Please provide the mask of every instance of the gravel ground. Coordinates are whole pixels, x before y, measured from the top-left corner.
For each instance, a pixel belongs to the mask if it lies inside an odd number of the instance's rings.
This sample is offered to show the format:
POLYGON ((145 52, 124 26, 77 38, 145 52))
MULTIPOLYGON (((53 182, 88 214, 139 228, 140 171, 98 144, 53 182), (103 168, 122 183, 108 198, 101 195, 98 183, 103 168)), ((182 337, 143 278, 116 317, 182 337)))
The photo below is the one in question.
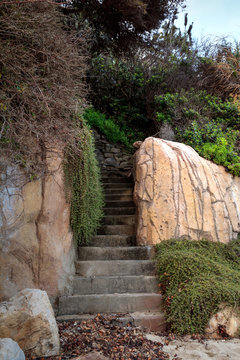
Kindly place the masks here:
POLYGON ((76 321, 58 323, 61 343, 61 356, 43 358, 49 360, 96 359, 111 359, 122 360, 126 359, 133 360, 143 359, 150 360, 181 360, 176 356, 170 355, 166 352, 162 351, 163 344, 158 341, 153 341, 146 338, 144 333, 140 328, 134 327, 130 324, 126 326, 121 326, 117 320, 117 318, 126 314, 116 315, 98 315, 92 320, 84 321, 80 322, 76 321))
POLYGON ((123 317, 127 314, 120 314, 114 315, 99 315, 92 319, 85 321, 71 321, 58 323, 61 346, 61 352, 60 356, 41 358, 36 360, 103 360, 111 359, 122 360, 137 360, 141 359, 152 360, 240 360, 240 339, 232 339, 226 338, 222 340, 210 340, 198 335, 178 337, 173 334, 151 333, 146 333, 141 329, 130 324, 123 326, 118 320, 119 317, 123 317))

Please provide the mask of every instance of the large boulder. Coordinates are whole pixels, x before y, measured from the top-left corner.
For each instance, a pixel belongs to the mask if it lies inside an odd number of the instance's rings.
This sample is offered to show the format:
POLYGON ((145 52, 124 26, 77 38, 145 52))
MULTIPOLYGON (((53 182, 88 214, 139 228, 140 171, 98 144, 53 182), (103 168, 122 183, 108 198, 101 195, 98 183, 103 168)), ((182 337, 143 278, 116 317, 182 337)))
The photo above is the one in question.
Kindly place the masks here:
POLYGON ((70 208, 65 198, 63 170, 62 166, 63 156, 62 151, 49 148, 46 155, 47 168, 46 175, 34 181, 29 181, 21 167, 10 165, 7 159, 0 159, 0 301, 6 300, 24 288, 40 288, 45 290, 54 300, 58 295, 67 294, 71 291, 72 279, 75 272, 74 263, 75 252, 69 225, 70 208))
POLYGON ((23 351, 21 350, 19 346, 16 342, 9 338, 2 338, 4 339, 0 339, 0 359, 3 360, 25 360, 25 356, 23 351))
POLYGON ((10 338, 17 342, 26 355, 39 357, 46 356, 53 356, 59 354, 60 346, 58 330, 52 307, 49 300, 46 292, 36 289, 24 289, 15 296, 11 298, 8 302, 4 302, 0 304, 0 338, 10 338))
POLYGON ((150 137, 143 142, 135 155, 136 167, 134 197, 137 208, 137 241, 139 245, 155 244, 171 238, 184 238, 196 240, 205 239, 227 243, 232 239, 236 239, 240 230, 240 178, 227 173, 225 168, 202 158, 190 147, 183 144, 150 137))

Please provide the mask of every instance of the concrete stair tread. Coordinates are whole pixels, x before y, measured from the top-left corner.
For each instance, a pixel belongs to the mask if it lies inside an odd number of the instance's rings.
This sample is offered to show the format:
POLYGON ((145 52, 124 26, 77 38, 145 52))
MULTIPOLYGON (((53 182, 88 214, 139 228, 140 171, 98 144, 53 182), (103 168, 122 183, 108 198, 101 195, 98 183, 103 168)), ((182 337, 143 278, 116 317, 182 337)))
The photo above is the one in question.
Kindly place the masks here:
POLYGON ((87 261, 76 261, 76 263, 83 263, 85 262, 98 263, 98 265, 105 263, 112 264, 124 264, 122 265, 129 263, 135 264, 140 263, 151 263, 155 264, 155 261, 153 260, 95 260, 89 260, 87 261))
POLYGON ((157 293, 159 289, 158 284, 157 277, 152 275, 153 276, 143 276, 145 275, 133 276, 125 275, 121 276, 101 276, 91 277, 75 276, 73 282, 73 294, 77 295, 98 294, 128 293, 145 293, 149 292, 152 293, 156 292, 157 293))
POLYGON ((97 234, 100 235, 116 235, 120 234, 125 235, 134 235, 135 233, 135 228, 134 224, 129 225, 127 224, 121 224, 117 225, 102 225, 98 230, 97 234))
MULTIPOLYGON (((101 276, 103 275, 93 277, 93 279, 114 279, 124 278, 135 279, 140 278, 155 279, 157 278, 156 275, 147 275, 141 274, 143 275, 117 275, 101 276)), ((75 278, 80 279, 92 279, 91 277, 82 276, 78 275, 75 275, 75 278)))
POLYGON ((111 215, 111 214, 103 217, 102 221, 104 225, 134 225, 135 223, 135 215, 124 215, 126 214, 118 215, 111 215))
POLYGON ((105 201, 132 201, 132 194, 127 195, 119 194, 105 194, 105 201))
POLYGON ((116 188, 121 189, 127 189, 131 188, 132 189, 134 185, 132 184, 134 183, 122 183, 114 182, 110 183, 111 182, 107 183, 102 183, 103 187, 108 189, 112 189, 116 188))
POLYGON ((130 217, 135 219, 135 215, 131 215, 123 214, 121 215, 104 215, 103 219, 104 218, 128 218, 130 217))
MULTIPOLYGON (((93 251, 104 251, 106 248, 108 252, 109 251, 122 251, 120 250, 129 251, 137 251, 141 250, 148 251, 152 250, 154 248, 151 246, 123 246, 119 247, 109 246, 103 247, 101 248, 93 246, 83 246, 78 248, 80 249, 78 250, 89 250, 91 249, 93 251)), ((111 237, 114 236, 119 236, 117 235, 104 235, 107 236, 111 237)), ((101 235, 100 235, 98 236, 103 236, 101 235)))
POLYGON ((88 260, 86 261, 76 261, 76 274, 83 276, 99 276, 120 275, 155 275, 155 261, 151 260, 88 260))
MULTIPOLYGON (((121 293, 115 292, 117 293, 109 294, 90 294, 80 295, 76 294, 68 296, 67 295, 66 298, 87 298, 85 299, 90 298, 88 299, 95 298, 103 298, 101 299, 108 298, 113 298, 117 296, 123 298, 130 298, 128 297, 135 298, 140 298, 144 296, 149 297, 149 298, 153 296, 154 297, 160 299, 162 298, 162 295, 155 292, 151 293, 121 293)), ((61 296, 61 298, 64 298, 65 296, 61 296)))
POLYGON ((126 207, 134 207, 135 205, 133 201, 132 200, 128 201, 120 200, 119 201, 113 200, 106 200, 105 203, 105 208, 117 208, 121 207, 119 208, 126 207))
POLYGON ((130 206, 126 207, 109 207, 104 209, 105 214, 108 215, 131 215, 135 214, 135 210, 136 211, 134 206, 130 206))
MULTIPOLYGON (((114 322, 117 326, 126 326, 130 324, 134 326, 141 327, 149 331, 165 331, 166 327, 165 319, 163 311, 143 311, 141 312, 137 312, 122 314, 124 313, 112 313, 113 316, 118 316, 114 322)), ((91 314, 85 313, 87 314, 81 314, 65 315, 59 316, 55 319, 59 322, 76 321, 79 322, 93 320, 97 314, 91 314)), ((106 313, 99 313, 103 316, 106 313)))
POLYGON ((103 184, 114 183, 114 182, 119 183, 125 183, 123 184, 128 183, 133 184, 133 180, 131 178, 121 177, 116 177, 118 176, 114 177, 113 176, 109 177, 111 176, 107 177, 105 176, 101 178, 103 184))
POLYGON ((105 191, 105 195, 133 195, 133 189, 129 188, 116 188, 110 189, 106 188, 105 191))
POLYGON ((85 313, 89 312, 96 313, 104 312, 108 313, 117 312, 132 312, 150 310, 157 310, 161 308, 162 302, 162 295, 155 293, 116 293, 112 294, 81 295, 63 296, 59 298, 59 315, 65 315, 79 313, 85 313))
POLYGON ((112 246, 116 247, 120 247, 134 245, 135 243, 135 236, 127 235, 95 235, 91 240, 89 245, 91 246, 98 247, 112 247, 112 246))
POLYGON ((78 259, 81 260, 138 260, 147 260, 152 258, 154 254, 154 249, 151 247, 141 246, 143 247, 136 246, 114 247, 98 247, 89 246, 85 247, 78 247, 78 259))

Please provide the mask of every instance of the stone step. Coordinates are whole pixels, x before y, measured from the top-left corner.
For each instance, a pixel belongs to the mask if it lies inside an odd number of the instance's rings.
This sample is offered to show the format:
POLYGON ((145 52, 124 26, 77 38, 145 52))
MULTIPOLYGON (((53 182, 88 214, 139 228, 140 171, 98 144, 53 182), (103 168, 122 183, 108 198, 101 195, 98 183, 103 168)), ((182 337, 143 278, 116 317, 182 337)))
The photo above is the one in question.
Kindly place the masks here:
POLYGON ((154 252, 153 247, 142 247, 138 246, 138 247, 131 246, 129 247, 102 247, 104 248, 98 247, 78 247, 78 260, 82 261, 95 260, 148 260, 153 258, 154 252))
POLYGON ((135 223, 135 215, 106 215, 108 216, 104 216, 102 222, 106 225, 134 225, 135 223))
POLYGON ((87 261, 76 261, 76 274, 86 277, 95 276, 110 276, 125 275, 129 276, 140 275, 155 275, 156 273, 155 265, 155 261, 151 260, 95 260, 89 260, 87 261))
POLYGON ((105 201, 132 201, 133 199, 133 195, 129 195, 115 194, 109 194, 105 195, 105 201))
POLYGON ((132 201, 111 201, 107 200, 109 201, 105 201, 105 206, 106 208, 111 207, 109 208, 124 207, 134 207, 134 202, 132 201))
POLYGON ((135 245, 136 241, 135 236, 123 235, 97 235, 93 237, 90 243, 90 246, 101 247, 109 247, 107 246, 118 247, 131 246, 135 245))
POLYGON ((118 188, 114 189, 116 188, 110 189, 106 188, 105 191, 105 195, 111 195, 109 194, 116 195, 133 195, 133 190, 130 188, 118 188))
POLYGON ((106 184, 104 183, 116 183, 114 182, 121 183, 129 183, 133 184, 133 180, 132 178, 117 176, 105 176, 101 178, 102 182, 102 183, 106 184))
POLYGON ((111 183, 104 183, 102 184, 104 188, 111 189, 117 189, 115 188, 120 189, 133 189, 133 183, 123 183, 113 182, 111 183))
POLYGON ((121 207, 115 208, 105 208, 104 211, 105 215, 131 215, 135 214, 136 210, 135 207, 131 206, 133 207, 127 207, 119 208, 121 207))
POLYGON ((125 174, 127 173, 122 174, 124 173, 119 173, 119 171, 115 170, 115 171, 107 169, 102 169, 100 173, 101 173, 101 176, 108 176, 119 177, 117 176, 125 177, 129 178, 130 177, 125 174))
POLYGON ((83 295, 90 294, 102 294, 125 293, 151 293, 158 292, 159 290, 157 278, 156 276, 120 276, 98 277, 85 277, 75 276, 73 283, 73 294, 83 295))
MULTIPOLYGON (((157 332, 162 332, 166 331, 166 317, 163 311, 158 311, 146 311, 130 313, 124 315, 120 313, 118 317, 113 321, 113 325, 120 326, 118 327, 126 326, 130 324, 132 326, 141 327, 143 330, 157 332)), ((76 321, 80 322, 92 320, 96 317, 96 314, 74 314, 70 315, 62 315, 57 317, 57 321, 59 322, 76 321)), ((114 313, 114 316, 119 314, 114 313)))
POLYGON ((162 303, 162 295, 154 293, 140 293, 142 294, 130 293, 120 294, 107 294, 87 295, 83 295, 63 296, 59 298, 59 315, 67 315, 79 313, 101 313, 124 312, 131 312, 151 310, 160 310, 162 303))
POLYGON ((149 311, 145 310, 147 311, 136 312, 128 314, 129 315, 121 316, 116 319, 116 326, 118 322, 121 326, 126 326, 130 324, 137 327, 141 327, 143 330, 157 332, 165 332, 166 330, 166 316, 163 310, 157 311, 158 310, 153 311, 149 311))
POLYGON ((97 232, 98 235, 120 235, 118 234, 125 235, 135 235, 135 226, 134 224, 132 225, 104 225, 99 228, 97 232))

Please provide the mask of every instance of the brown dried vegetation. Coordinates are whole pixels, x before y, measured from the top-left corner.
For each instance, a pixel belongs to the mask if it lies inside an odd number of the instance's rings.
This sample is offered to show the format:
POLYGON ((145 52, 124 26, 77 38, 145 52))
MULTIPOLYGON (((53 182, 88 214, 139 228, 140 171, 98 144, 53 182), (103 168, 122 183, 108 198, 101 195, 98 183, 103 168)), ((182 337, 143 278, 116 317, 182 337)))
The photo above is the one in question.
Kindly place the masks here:
POLYGON ((240 94, 240 56, 238 46, 235 50, 231 47, 217 45, 215 49, 216 54, 212 55, 212 60, 208 60, 202 63, 200 67, 200 71, 202 72, 202 79, 200 84, 211 93, 212 93, 224 99, 231 97, 238 98, 240 94))
POLYGON ((84 107, 86 90, 84 83, 86 67, 85 63, 86 57, 86 41, 84 36, 80 37, 74 36, 63 30, 57 5, 46 3, 22 4, 8 5, 0 4, 0 134, 1 153, 6 152, 12 157, 14 161, 18 161, 27 168, 42 169, 41 162, 42 153, 46 144, 53 144, 57 142, 66 145, 75 145, 77 136, 76 119, 74 114, 79 113, 80 109, 84 107))

